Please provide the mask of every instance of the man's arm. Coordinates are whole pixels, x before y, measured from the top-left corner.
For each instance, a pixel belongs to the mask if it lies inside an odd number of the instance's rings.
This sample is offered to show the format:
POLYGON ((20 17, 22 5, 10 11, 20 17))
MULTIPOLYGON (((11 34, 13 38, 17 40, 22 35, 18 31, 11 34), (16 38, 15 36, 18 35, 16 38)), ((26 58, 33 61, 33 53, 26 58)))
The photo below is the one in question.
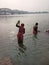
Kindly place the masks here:
POLYGON ((18 20, 18 23, 17 21, 16 27, 20 27, 20 20, 18 20))
POLYGON ((17 23, 16 26, 16 27, 20 27, 17 23))
POLYGON ((25 34, 25 27, 24 30, 23 34, 25 34))

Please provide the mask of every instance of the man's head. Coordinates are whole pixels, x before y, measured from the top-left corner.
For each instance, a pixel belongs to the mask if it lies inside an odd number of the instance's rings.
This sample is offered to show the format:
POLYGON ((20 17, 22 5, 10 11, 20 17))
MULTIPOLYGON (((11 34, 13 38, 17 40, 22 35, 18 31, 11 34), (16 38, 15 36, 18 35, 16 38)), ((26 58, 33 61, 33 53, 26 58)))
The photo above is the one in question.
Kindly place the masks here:
POLYGON ((37 25, 38 25, 38 23, 34 24, 37 25))

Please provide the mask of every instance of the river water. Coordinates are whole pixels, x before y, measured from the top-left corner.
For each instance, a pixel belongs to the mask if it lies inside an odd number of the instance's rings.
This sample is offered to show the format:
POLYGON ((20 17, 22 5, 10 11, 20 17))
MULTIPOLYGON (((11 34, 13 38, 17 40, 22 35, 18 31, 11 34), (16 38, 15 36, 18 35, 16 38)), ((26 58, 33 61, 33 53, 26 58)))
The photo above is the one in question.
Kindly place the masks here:
POLYGON ((45 31, 49 29, 49 14, 27 14, 29 15, 25 14, 23 15, 8 16, 7 15, 5 16, 0 16, 0 58, 6 57, 10 57, 12 61, 13 64, 16 65, 49 65, 49 33, 45 32, 45 31), (25 47, 19 47, 18 42, 17 44, 17 39, 18 27, 17 29, 16 24, 19 19, 21 22, 22 23, 26 24, 25 25, 25 29, 24 40, 24 44, 23 42, 24 46, 25 47), (33 28, 33 27, 36 22, 40 23, 39 24, 38 28, 40 31, 37 35, 37 37, 33 36, 32 32, 33 28))

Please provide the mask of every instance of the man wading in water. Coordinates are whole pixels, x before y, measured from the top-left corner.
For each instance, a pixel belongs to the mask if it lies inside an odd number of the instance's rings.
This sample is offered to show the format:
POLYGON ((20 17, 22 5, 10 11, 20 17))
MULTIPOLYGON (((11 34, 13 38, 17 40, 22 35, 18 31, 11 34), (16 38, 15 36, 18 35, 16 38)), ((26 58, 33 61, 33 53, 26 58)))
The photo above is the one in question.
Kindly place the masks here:
POLYGON ((33 34, 36 35, 37 35, 38 31, 38 23, 35 23, 35 26, 33 28, 33 34))

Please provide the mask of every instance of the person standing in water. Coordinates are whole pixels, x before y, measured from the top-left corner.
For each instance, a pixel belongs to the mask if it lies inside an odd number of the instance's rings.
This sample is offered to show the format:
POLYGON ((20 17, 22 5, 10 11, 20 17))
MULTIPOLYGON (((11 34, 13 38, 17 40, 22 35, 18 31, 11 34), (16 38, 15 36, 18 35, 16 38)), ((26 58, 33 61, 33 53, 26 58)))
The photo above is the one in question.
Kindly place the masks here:
POLYGON ((18 43, 19 45, 23 45, 23 35, 25 32, 24 24, 23 22, 20 26, 20 21, 19 19, 16 25, 17 28, 18 26, 19 30, 17 35, 18 43))
POLYGON ((33 28, 33 34, 36 35, 37 35, 38 31, 38 23, 35 23, 35 26, 33 28))
POLYGON ((47 33, 49 33, 49 30, 46 30, 47 33))

